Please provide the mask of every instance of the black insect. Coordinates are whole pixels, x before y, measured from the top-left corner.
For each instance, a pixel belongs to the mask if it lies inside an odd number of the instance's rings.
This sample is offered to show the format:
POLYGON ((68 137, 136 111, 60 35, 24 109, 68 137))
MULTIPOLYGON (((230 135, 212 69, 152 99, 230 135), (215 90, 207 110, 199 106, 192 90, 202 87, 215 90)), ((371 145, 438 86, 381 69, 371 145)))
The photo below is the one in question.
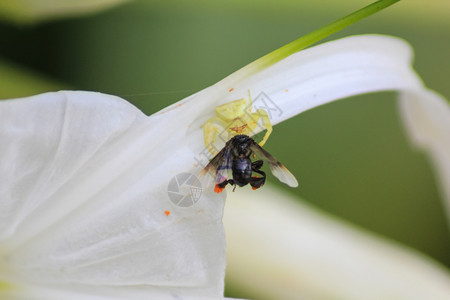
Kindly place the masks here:
POLYGON ((226 185, 243 186, 250 184, 253 189, 257 189, 264 185, 266 179, 266 175, 261 169, 264 160, 268 163, 272 174, 282 182, 292 187, 297 187, 298 183, 296 179, 289 170, 280 163, 275 158, 256 143, 253 139, 246 135, 237 135, 232 138, 226 143, 224 147, 209 163, 202 171, 204 173, 209 172, 215 176, 215 186, 214 191, 218 193, 222 192, 226 185), (262 159, 252 162, 251 157, 257 156, 262 159), (257 173, 256 177, 253 173, 257 173))

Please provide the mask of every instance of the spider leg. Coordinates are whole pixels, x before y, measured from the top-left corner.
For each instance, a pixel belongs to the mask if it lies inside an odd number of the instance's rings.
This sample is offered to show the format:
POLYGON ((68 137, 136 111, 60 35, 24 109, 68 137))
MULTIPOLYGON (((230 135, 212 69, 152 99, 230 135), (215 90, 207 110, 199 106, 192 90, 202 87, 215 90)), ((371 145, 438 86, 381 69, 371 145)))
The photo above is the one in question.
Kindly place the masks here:
POLYGON ((204 143, 209 152, 213 155, 212 156, 216 155, 218 151, 214 145, 215 145, 219 132, 223 131, 223 129, 226 125, 223 120, 217 117, 212 117, 206 122, 202 125, 204 138, 204 143))
POLYGON ((250 115, 251 114, 252 106, 252 100, 250 90, 248 90, 248 100, 247 111, 250 115))
POLYGON ((262 109, 257 109, 254 113, 250 112, 252 111, 252 100, 250 92, 250 90, 248 90, 248 96, 247 117, 248 131, 249 136, 253 130, 254 131, 258 123, 259 119, 262 119, 263 125, 264 127, 267 131, 263 138, 263 140, 259 142, 259 145, 262 146, 265 144, 273 130, 271 122, 268 114, 266 110, 262 109))
POLYGON ((263 109, 259 109, 254 113, 256 114, 262 119, 265 129, 267 129, 267 131, 263 138, 263 140, 259 142, 259 144, 261 147, 265 144, 273 130, 268 113, 264 110, 263 109))

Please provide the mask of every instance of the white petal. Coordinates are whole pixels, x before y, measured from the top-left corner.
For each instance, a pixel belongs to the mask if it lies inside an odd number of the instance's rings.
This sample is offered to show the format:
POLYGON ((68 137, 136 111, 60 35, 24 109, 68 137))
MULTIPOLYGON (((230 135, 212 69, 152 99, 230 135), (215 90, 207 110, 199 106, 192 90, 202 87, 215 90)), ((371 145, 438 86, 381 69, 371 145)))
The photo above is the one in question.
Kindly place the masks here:
POLYGON ((80 92, 81 93, 49 93, 26 99, 21 99, 0 102, 0 132, 3 143, 0 149, 1 157, 8 158, 1 161, 1 182, 2 208, 0 212, 0 236, 3 240, 14 233, 19 223, 29 217, 30 212, 40 205, 75 174, 99 149, 127 131, 135 123, 142 122, 145 117, 141 112, 131 105, 114 97, 80 92))
POLYGON ((269 185, 264 187, 264 191, 252 191, 244 188, 237 193, 230 193, 225 210, 224 222, 227 234, 227 280, 239 287, 253 290, 256 296, 273 299, 367 299, 391 299, 420 300, 424 299, 445 300, 450 294, 450 275, 446 269, 434 262, 406 248, 394 245, 325 216, 305 205, 299 204, 298 200, 269 185))
POLYGON ((49 286, 42 285, 36 286, 28 285, 19 289, 6 290, 0 290, 0 299, 15 300, 96 300, 119 300, 138 299, 179 300, 199 300, 230 299, 214 296, 210 297, 179 295, 175 293, 169 293, 163 289, 159 290, 152 289, 148 287, 143 288, 135 286, 88 286, 86 285, 78 286, 74 284, 67 285, 49 286))
POLYGON ((0 169, 1 195, 1 236, 0 245, 1 259, 0 280, 41 284, 58 284, 62 287, 98 286, 127 286, 121 292, 156 294, 164 292, 172 295, 220 297, 223 293, 224 257, 224 238, 222 222, 223 198, 215 196, 212 191, 205 191, 196 204, 189 207, 180 207, 170 201, 167 191, 169 181, 176 175, 193 169, 193 158, 196 154, 186 142, 186 132, 190 118, 197 116, 195 106, 189 105, 168 112, 162 117, 147 117, 127 102, 118 98, 95 93, 79 92, 60 92, 16 100, 0 102, 1 165, 0 169))
POLYGON ((437 172, 437 177, 443 194, 443 198, 447 200, 446 204, 447 215, 450 219, 450 107, 447 101, 439 95, 429 90, 420 89, 418 90, 408 90, 401 93, 400 110, 402 114, 405 125, 413 141, 419 147, 427 151, 431 156, 432 161, 437 172))

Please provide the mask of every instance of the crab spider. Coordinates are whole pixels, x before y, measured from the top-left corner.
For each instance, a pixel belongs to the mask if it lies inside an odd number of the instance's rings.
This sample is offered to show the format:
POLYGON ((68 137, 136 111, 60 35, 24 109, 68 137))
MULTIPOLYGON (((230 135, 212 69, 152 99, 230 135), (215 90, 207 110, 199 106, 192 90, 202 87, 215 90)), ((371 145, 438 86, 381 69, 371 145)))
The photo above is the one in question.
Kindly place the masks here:
POLYGON ((214 146, 218 134, 222 134, 222 132, 226 132, 228 136, 228 140, 237 135, 247 135, 251 136, 257 125, 260 119, 262 119, 263 125, 267 131, 262 139, 258 144, 263 146, 272 132, 272 126, 267 112, 263 109, 258 109, 254 112, 252 112, 252 100, 249 90, 248 95, 248 105, 245 98, 240 99, 215 107, 216 116, 212 117, 202 125, 204 136, 204 141, 205 145, 211 154, 214 155, 218 152, 214 146))

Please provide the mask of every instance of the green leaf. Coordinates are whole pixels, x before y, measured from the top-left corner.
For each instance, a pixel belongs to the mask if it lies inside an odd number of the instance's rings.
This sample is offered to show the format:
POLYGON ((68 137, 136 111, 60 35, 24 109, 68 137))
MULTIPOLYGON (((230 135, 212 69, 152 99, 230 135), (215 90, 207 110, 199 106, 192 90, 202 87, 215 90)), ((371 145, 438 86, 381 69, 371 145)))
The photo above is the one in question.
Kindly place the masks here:
POLYGON ((278 49, 273 51, 257 60, 251 64, 255 67, 255 71, 265 68, 283 59, 292 54, 312 45, 325 38, 355 23, 360 20, 365 18, 401 0, 380 0, 369 5, 325 26, 310 33, 278 49))

